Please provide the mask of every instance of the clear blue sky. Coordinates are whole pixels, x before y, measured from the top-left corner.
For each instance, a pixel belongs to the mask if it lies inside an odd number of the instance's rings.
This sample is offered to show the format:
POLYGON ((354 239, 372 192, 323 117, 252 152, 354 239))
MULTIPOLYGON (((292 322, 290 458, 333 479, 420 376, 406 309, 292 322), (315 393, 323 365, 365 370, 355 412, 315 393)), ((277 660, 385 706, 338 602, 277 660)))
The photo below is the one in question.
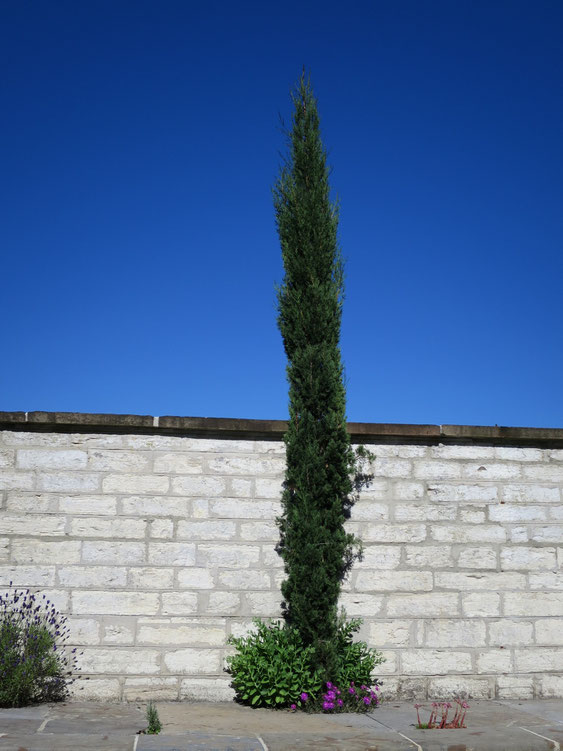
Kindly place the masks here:
POLYGON ((274 284, 283 277, 270 195, 284 143, 278 117, 290 118, 289 91, 305 65, 311 73, 332 168, 332 185, 341 202, 340 239, 348 273, 341 348, 346 370, 350 421, 490 424, 563 427, 562 269, 563 265, 563 4, 555 0, 396 0, 356 2, 197 2, 166 0, 5 0, 0 8, 1 104, 1 242, 2 248, 0 409, 284 418, 288 412, 284 354, 276 322, 274 284))

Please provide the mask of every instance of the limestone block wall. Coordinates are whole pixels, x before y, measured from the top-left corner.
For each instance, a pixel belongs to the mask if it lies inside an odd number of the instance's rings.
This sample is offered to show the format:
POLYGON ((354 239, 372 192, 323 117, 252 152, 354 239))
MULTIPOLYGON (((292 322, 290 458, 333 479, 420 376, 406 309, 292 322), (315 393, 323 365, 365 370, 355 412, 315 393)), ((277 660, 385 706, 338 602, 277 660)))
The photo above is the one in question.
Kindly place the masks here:
MULTIPOLYGON (((0 450, 0 586, 32 587, 49 596, 70 619, 73 645, 81 645, 83 678, 74 690, 82 698, 112 699, 164 698, 227 699, 232 695, 223 668, 228 635, 245 633, 254 617, 278 616, 282 567, 275 550, 284 451, 279 424, 233 423, 216 421, 212 438, 207 427, 167 436, 155 417, 149 426, 99 425, 89 433, 80 416, 68 417, 64 426, 47 417, 38 426, 26 417, 1 417, 0 450)), ((563 430, 534 433, 536 446, 518 445, 499 436, 449 436, 438 426, 399 426, 395 436, 388 426, 366 426, 361 430, 375 455, 374 482, 355 507, 350 525, 365 543, 365 559, 354 567, 341 599, 349 615, 364 618, 362 637, 385 653, 386 661, 380 671, 387 697, 441 697, 463 692, 476 697, 563 696, 563 447, 563 430)))

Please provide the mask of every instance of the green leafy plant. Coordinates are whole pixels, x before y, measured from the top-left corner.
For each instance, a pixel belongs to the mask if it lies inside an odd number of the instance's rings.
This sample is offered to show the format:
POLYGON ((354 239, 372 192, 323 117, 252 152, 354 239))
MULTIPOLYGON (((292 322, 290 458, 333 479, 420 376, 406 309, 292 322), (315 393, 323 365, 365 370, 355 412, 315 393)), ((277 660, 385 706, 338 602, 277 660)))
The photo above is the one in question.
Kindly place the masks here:
POLYGON ((304 644, 298 629, 278 621, 266 623, 255 619, 254 628, 246 637, 230 637, 229 643, 236 648, 236 653, 227 658, 227 672, 231 674, 237 701, 250 706, 299 709, 310 711, 327 711, 325 687, 329 693, 333 686, 344 686, 342 699, 337 699, 332 709, 336 712, 346 703, 346 711, 366 711, 377 704, 374 691, 378 686, 378 681, 372 678, 372 671, 382 660, 382 656, 363 642, 352 642, 352 636, 359 628, 361 620, 346 621, 343 616, 339 622, 336 638, 337 665, 333 683, 326 683, 323 678, 323 670, 318 666, 314 646, 304 644), (355 685, 361 687, 350 692, 355 685))
POLYGON ((45 596, 36 595, 27 590, 15 589, 0 595, 0 707, 18 707, 36 703, 62 701, 68 697, 69 687, 73 680, 71 676, 77 670, 76 659, 76 649, 68 650, 64 646, 69 634, 66 620, 45 596))
POLYGON ((158 713, 157 709, 153 701, 149 701, 148 706, 147 704, 146 714, 148 726, 146 732, 148 734, 159 734, 162 729, 162 725, 158 713))

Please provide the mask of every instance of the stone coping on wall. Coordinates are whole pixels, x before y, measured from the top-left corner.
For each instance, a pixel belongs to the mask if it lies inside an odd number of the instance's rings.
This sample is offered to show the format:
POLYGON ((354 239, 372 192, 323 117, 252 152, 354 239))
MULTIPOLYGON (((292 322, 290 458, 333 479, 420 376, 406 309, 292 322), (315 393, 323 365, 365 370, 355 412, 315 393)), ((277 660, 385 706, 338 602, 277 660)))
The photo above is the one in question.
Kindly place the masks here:
MULTIPOLYGON (((287 427, 287 421, 279 420, 114 414, 34 411, 30 412, 0 412, 0 429, 49 432, 69 432, 130 433, 242 438, 268 440, 280 440, 287 427)), ((439 443, 464 444, 476 443, 550 447, 563 446, 563 428, 543 428, 461 425, 433 425, 348 422, 348 430, 353 440, 365 443, 402 443, 435 444, 439 443)))

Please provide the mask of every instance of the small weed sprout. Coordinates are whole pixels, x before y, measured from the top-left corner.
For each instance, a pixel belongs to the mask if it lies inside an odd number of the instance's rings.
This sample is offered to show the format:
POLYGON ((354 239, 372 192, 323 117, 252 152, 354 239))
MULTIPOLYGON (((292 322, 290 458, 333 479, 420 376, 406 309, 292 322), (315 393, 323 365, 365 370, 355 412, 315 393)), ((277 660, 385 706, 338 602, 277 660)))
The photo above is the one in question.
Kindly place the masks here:
POLYGON ((159 717, 157 709, 153 701, 149 701, 147 706, 146 713, 147 721, 148 725, 146 733, 155 735, 160 733, 162 729, 162 725, 159 717))

